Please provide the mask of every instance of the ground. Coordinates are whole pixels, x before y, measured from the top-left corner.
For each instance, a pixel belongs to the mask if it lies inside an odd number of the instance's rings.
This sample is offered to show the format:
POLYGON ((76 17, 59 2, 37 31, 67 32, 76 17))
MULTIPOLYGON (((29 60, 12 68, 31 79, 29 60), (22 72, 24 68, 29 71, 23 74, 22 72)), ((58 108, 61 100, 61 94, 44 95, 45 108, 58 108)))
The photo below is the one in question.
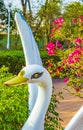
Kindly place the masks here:
POLYGON ((53 80, 53 83, 55 88, 55 92, 62 91, 63 93, 63 95, 64 99, 61 99, 59 100, 60 102, 57 108, 58 113, 59 112, 61 119, 63 119, 63 122, 61 122, 62 126, 65 127, 71 119, 80 108, 83 104, 83 99, 72 95, 67 92, 67 91, 63 89, 63 87, 67 88, 66 82, 65 84, 63 81, 64 80, 58 80, 60 79, 56 80, 53 80))

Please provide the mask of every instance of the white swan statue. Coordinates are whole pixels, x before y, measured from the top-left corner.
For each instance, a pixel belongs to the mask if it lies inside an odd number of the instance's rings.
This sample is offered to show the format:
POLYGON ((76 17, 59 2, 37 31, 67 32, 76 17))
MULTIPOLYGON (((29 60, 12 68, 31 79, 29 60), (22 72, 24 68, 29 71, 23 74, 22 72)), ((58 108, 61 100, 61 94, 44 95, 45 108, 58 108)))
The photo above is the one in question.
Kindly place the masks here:
MULTIPOLYGON (((21 13, 17 12, 15 14, 15 19, 16 23, 21 39, 24 52, 26 64, 26 66, 32 64, 37 64, 42 65, 42 61, 41 60, 39 51, 35 40, 31 29, 30 27, 21 13)), ((37 97, 38 89, 36 84, 29 84, 28 87, 29 94, 29 98, 28 102, 30 111, 32 111, 34 105, 37 97)))
POLYGON ((49 105, 52 93, 52 82, 51 77, 49 73, 46 69, 39 65, 33 64, 34 65, 29 65, 23 68, 19 74, 18 75, 18 76, 10 80, 5 82, 5 85, 11 86, 12 85, 17 85, 21 84, 30 83, 32 84, 37 83, 38 89, 38 94, 36 102, 34 106, 28 119, 22 129, 23 130, 41 130, 41 127, 42 119, 44 123, 44 120, 45 116, 48 106, 49 105))
MULTIPOLYGON (((42 65, 42 60, 41 62, 40 54, 38 49, 37 44, 34 38, 32 31, 30 27, 21 13, 17 12, 15 14, 15 19, 16 23, 21 39, 24 52, 26 64, 26 66, 32 64, 37 64, 42 65)), ((28 84, 29 97, 28 102, 30 111, 32 111, 33 108, 37 98, 38 90, 37 86, 34 82, 34 84, 28 84)), ((42 119, 41 125, 41 129, 39 130, 43 130, 44 128, 44 121, 42 119)))

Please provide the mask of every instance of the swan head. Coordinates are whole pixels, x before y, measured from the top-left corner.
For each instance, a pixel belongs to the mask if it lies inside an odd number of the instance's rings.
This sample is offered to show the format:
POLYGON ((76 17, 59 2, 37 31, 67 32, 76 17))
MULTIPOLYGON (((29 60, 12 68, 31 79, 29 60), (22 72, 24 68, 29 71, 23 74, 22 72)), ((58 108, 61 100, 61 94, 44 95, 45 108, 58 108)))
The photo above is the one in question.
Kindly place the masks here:
POLYGON ((19 72, 19 73, 16 77, 10 80, 5 82, 4 84, 8 86, 12 86, 21 84, 32 83, 40 83, 38 84, 46 83, 46 79, 49 79, 47 77, 51 76, 50 75, 46 69, 39 65, 29 65, 25 67, 19 72))

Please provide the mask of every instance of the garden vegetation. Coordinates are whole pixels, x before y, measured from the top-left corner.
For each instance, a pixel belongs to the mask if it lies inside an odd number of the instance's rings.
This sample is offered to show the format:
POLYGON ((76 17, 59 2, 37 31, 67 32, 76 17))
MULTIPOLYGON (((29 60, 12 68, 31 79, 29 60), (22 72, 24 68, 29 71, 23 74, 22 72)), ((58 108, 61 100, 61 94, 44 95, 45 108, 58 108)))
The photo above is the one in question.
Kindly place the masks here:
MULTIPOLYGON (((0 51, 0 60, 1 58, 0 67, 0 101, 0 124, 1 122, 0 129, 3 130, 20 130, 22 127, 24 123, 28 117, 30 112, 28 108, 28 97, 29 95, 28 90, 28 86, 26 85, 17 86, 13 87, 9 87, 4 85, 4 82, 12 78, 13 77, 21 70, 22 66, 24 66, 25 65, 23 51, 17 51, 12 50, 8 51, 0 51)), ((59 101, 57 99, 58 96, 61 97, 62 93, 56 93, 58 94, 53 93, 51 100, 51 102, 48 109, 45 120, 45 130, 63 130, 62 126, 61 125, 60 121, 62 121, 59 116, 59 114, 60 113, 56 112, 57 103, 59 103, 59 101)), ((45 52, 41 54, 44 62, 45 61, 47 60, 44 58, 48 57, 49 60, 49 57, 45 52)))

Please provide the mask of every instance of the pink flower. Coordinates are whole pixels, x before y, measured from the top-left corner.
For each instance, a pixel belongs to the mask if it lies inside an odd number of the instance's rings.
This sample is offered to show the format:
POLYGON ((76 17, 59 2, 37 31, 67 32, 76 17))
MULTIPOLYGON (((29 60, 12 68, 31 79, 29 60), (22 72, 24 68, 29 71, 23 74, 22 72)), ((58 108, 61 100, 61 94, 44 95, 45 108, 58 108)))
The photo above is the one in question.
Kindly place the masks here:
POLYGON ((69 79, 67 76, 64 80, 64 82, 67 82, 69 79))
POLYGON ((58 28, 61 28, 62 27, 62 23, 60 23, 62 22, 58 23, 58 28))
POLYGON ((78 49, 80 47, 76 45, 75 48, 76 49, 78 49))
POLYGON ((76 62, 79 62, 80 57, 81 53, 81 49, 77 48, 79 49, 76 49, 69 55, 67 64, 72 64, 76 62))
POLYGON ((49 62, 48 67, 51 67, 52 65, 52 63, 50 63, 49 62))
POLYGON ((72 21, 74 23, 78 22, 77 21, 76 18, 73 18, 72 21))
POLYGON ((71 56, 68 60, 68 64, 73 64, 74 62, 71 56))
POLYGON ((56 71, 59 71, 59 68, 56 68, 56 71))
POLYGON ((59 69, 61 71, 63 71, 63 67, 61 65, 59 69))
POLYGON ((54 25, 56 25, 56 30, 58 30, 60 32, 59 28, 60 29, 62 26, 64 21, 65 20, 61 17, 58 18, 54 20, 54 25))
POLYGON ((83 22, 83 16, 79 16, 78 20, 79 18, 79 22, 83 22))
POLYGON ((72 56, 72 57, 76 55, 78 56, 81 55, 81 51, 78 47, 78 49, 76 49, 69 55, 72 56))
POLYGON ((49 42, 46 47, 47 50, 54 49, 55 48, 55 44, 53 42, 49 42))
POLYGON ((79 45, 82 43, 82 39, 80 38, 76 38, 75 41, 76 44, 79 45))
POLYGON ((61 17, 58 18, 58 23, 63 23, 64 21, 65 20, 61 17))
POLYGON ((54 35, 52 34, 50 34, 51 39, 54 35))
POLYGON ((54 24, 55 26, 58 22, 57 18, 55 21, 54 19, 54 24))
POLYGON ((48 55, 54 55, 55 53, 55 51, 50 49, 49 51, 48 49, 48 55))
POLYGON ((55 44, 57 45, 55 46, 61 48, 62 46, 62 45, 57 39, 55 44))
POLYGON ((81 55, 81 50, 80 49, 76 49, 74 52, 74 55, 78 54, 76 55, 81 55))
POLYGON ((55 31, 54 27, 51 31, 53 33, 55 31))
POLYGON ((75 88, 76 92, 79 92, 80 90, 80 88, 75 88))
POLYGON ((53 42, 49 42, 46 47, 47 50, 49 55, 51 55, 55 54, 55 44, 53 42))
POLYGON ((83 51, 83 47, 81 47, 80 50, 83 51))
POLYGON ((54 25, 58 24, 60 27, 64 21, 65 20, 61 17, 58 18, 54 20, 54 25))

